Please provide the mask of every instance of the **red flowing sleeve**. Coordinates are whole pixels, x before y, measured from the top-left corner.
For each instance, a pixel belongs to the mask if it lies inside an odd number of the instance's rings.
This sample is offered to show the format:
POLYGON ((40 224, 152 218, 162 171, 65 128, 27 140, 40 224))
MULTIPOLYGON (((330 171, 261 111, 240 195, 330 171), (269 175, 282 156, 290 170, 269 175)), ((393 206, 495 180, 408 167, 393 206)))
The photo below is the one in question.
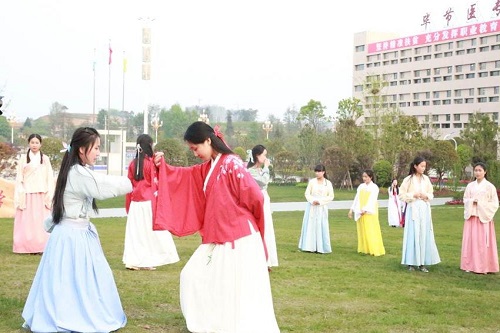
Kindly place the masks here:
POLYGON ((169 230, 173 235, 180 236, 187 236, 195 233, 202 228, 205 214, 205 196, 203 192, 203 183, 206 172, 206 168, 205 164, 188 167, 176 167, 167 165, 162 158, 158 172, 159 183, 158 184, 158 193, 155 218, 153 222, 153 230, 169 230))

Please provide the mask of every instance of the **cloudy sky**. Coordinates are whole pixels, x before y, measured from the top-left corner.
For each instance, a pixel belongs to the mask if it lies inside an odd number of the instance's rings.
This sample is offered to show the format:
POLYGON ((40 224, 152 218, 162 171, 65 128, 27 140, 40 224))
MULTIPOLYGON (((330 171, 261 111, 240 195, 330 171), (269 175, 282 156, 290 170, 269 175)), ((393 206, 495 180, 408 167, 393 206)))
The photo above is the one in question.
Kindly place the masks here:
POLYGON ((70 113, 92 113, 94 106, 94 80, 93 63, 95 58, 95 111, 109 107, 121 110, 123 102, 125 110, 140 112, 148 102, 168 107, 177 102, 183 107, 195 105, 219 105, 228 109, 251 108, 259 110, 259 119, 264 121, 270 113, 280 118, 289 107, 299 108, 312 99, 319 100, 332 115, 340 99, 351 97, 353 33, 364 31, 396 32, 403 36, 425 32, 421 24, 426 13, 431 13, 431 24, 427 31, 445 29, 444 13, 451 7, 454 11, 453 26, 466 25, 467 8, 476 3, 478 22, 491 20, 496 0, 430 0, 412 1, 390 0, 369 1, 361 0, 340 1, 322 0, 181 0, 145 0, 139 1, 117 0, 15 0, 3 2, 0 11, 0 93, 9 104, 3 115, 15 115, 18 120, 48 114, 52 103, 58 102, 68 107, 70 113), (152 18, 152 77, 147 87, 141 79, 141 65, 142 59, 141 30, 143 23, 139 18, 152 18), (128 69, 125 75, 125 92, 123 100, 123 79, 122 64, 124 52, 128 60, 128 69), (109 40, 113 49, 111 69, 108 65, 109 40))

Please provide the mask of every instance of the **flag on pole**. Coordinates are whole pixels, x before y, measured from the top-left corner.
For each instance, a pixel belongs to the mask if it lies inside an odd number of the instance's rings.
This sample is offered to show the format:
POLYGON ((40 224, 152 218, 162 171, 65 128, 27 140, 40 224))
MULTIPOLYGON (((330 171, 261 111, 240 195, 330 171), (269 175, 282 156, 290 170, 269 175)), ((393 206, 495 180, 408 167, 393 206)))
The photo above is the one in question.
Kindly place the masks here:
POLYGON ((112 61, 112 53, 113 51, 111 45, 111 41, 109 41, 109 63, 107 64, 111 65, 112 61))

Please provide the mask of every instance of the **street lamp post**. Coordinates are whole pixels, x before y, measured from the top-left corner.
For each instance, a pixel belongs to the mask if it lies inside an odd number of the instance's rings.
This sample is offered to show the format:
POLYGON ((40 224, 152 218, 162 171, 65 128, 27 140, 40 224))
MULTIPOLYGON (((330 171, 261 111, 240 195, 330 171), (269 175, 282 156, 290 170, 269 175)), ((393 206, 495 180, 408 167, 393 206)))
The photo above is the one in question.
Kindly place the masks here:
POLYGON ((269 132, 272 131, 273 126, 269 120, 266 120, 262 126, 262 128, 266 133, 266 138, 268 141, 269 137, 269 132))
POLYGON ((203 109, 201 114, 200 115, 198 119, 198 121, 201 121, 207 124, 209 124, 209 118, 208 114, 205 113, 205 109, 203 109))
POLYGON ((158 133, 158 129, 163 125, 163 121, 160 120, 158 115, 157 113, 152 117, 151 124, 152 126, 155 131, 155 144, 157 144, 158 133))
POLYGON ((442 139, 447 140, 448 138, 454 142, 454 146, 456 152, 457 150, 457 144, 456 140, 452 137, 451 138, 451 134, 448 134, 442 139))
POLYGON ((14 140, 14 125, 16 121, 16 117, 12 112, 7 118, 7 120, 9 123, 11 127, 11 144, 13 144, 14 140))

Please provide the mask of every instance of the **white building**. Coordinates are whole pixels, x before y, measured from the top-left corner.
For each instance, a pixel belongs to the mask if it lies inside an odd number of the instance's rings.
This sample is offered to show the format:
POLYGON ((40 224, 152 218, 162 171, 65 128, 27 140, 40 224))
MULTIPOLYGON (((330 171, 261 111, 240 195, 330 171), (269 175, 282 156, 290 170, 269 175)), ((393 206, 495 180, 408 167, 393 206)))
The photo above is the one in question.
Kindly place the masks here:
POLYGON ((431 128, 435 137, 442 137, 448 134, 458 136, 463 128, 467 126, 469 117, 474 112, 488 114, 498 123, 500 103, 500 19, 410 36, 402 37, 392 34, 382 34, 371 32, 362 32, 354 35, 353 69, 353 97, 360 99, 364 109, 370 109, 370 105, 373 101, 373 95, 367 94, 366 83, 372 79, 384 82, 385 87, 380 90, 380 98, 383 108, 399 108, 404 114, 416 116, 424 128, 431 128))

